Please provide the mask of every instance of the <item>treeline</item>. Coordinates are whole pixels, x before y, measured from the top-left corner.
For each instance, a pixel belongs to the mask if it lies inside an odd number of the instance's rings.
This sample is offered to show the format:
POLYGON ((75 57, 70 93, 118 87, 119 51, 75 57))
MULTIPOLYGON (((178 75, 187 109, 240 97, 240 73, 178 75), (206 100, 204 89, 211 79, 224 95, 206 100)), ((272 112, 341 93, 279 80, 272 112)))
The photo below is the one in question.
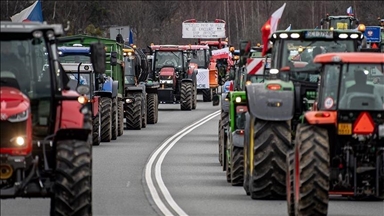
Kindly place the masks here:
MULTIPOLYGON (((275 1, 268 0, 252 1, 190 1, 100 1, 96 0, 90 1, 62 1, 42 0, 43 18, 49 23, 60 23, 66 26, 67 20, 71 22, 70 29, 66 34, 86 34, 108 36, 109 26, 124 26, 128 25, 133 28, 135 43, 141 46, 145 46, 153 42, 157 44, 170 44, 193 43, 194 41, 182 39, 182 21, 189 19, 196 19, 202 21, 212 21, 217 18, 227 21, 227 35, 231 44, 237 45, 240 39, 250 39, 255 43, 260 41, 261 35, 260 29, 273 12, 287 2, 286 7, 279 25, 279 29, 286 29, 291 23, 292 29, 309 28, 319 27, 320 19, 325 17, 326 12, 332 15, 346 15, 346 11, 349 6, 353 7, 354 13, 361 23, 368 25, 377 25, 377 18, 384 15, 384 5, 382 1, 275 1)), ((10 20, 11 16, 32 4, 35 1, 19 0, 6 1, 1 0, 1 20, 10 20)))

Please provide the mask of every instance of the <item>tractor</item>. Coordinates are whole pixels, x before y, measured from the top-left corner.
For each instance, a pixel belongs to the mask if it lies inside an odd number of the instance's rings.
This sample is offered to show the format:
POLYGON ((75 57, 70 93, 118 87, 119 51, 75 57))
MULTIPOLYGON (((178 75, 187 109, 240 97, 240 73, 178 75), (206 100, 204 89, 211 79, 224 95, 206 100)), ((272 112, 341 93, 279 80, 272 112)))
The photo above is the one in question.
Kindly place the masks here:
POLYGON ((375 78, 384 76, 384 61, 383 54, 377 53, 335 53, 319 54, 313 61, 321 65, 319 87, 316 100, 311 110, 305 112, 302 122, 297 125, 295 133, 295 148, 287 154, 286 180, 287 200, 289 215, 328 215, 329 195, 341 195, 357 200, 384 200, 384 82, 375 82, 375 78))
POLYGON ((125 95, 131 102, 125 104, 124 113, 126 121, 126 129, 138 129, 145 128, 147 124, 153 124, 157 123, 158 117, 158 98, 157 91, 159 86, 158 82, 154 82, 148 79, 148 75, 150 70, 147 57, 141 49, 137 49, 135 45, 131 46, 127 46, 123 49, 124 55, 125 95))
POLYGON ((191 61, 192 65, 196 64, 198 72, 197 75, 197 93, 202 94, 204 102, 211 102, 213 95, 217 94, 218 86, 219 88, 218 79, 218 71, 216 66, 216 62, 211 58, 211 52, 208 45, 190 45, 186 47, 187 51, 192 52, 191 61))
POLYGON ((311 108, 315 99, 318 86, 319 66, 312 61, 315 56, 324 52, 356 52, 364 37, 361 32, 349 30, 328 30, 312 29, 305 30, 275 31, 268 41, 274 45, 266 52, 271 54, 271 65, 269 71, 266 75, 263 83, 254 83, 246 85, 247 103, 250 116, 247 123, 250 137, 245 137, 248 151, 245 155, 245 167, 244 188, 247 194, 250 194, 252 199, 281 199, 286 197, 285 181, 286 172, 284 168, 286 164, 286 153, 293 148, 294 132, 298 123, 302 121, 304 112, 311 108))
MULTIPOLYGON (((89 85, 77 85, 76 81, 69 79, 59 61, 57 46, 57 38, 64 34, 63 26, 34 22, 23 22, 17 23, 5 21, 1 21, 1 48, 0 95, 1 101, 0 118, 0 128, 2 132, 0 142, 0 199, 29 198, 51 198, 50 215, 92 215, 92 113, 87 104, 89 99, 86 95, 90 93, 89 85), (77 92, 70 89, 73 83, 77 88, 77 92)), ((105 54, 104 45, 100 43, 91 44, 91 60, 95 74, 102 73, 106 67, 103 58, 105 54)))
MULTIPOLYGON (((112 83, 112 86, 102 93, 101 98, 101 123, 102 127, 101 132, 101 142, 110 142, 110 140, 116 140, 118 136, 122 135, 124 131, 124 103, 128 103, 124 96, 124 90, 123 57, 122 47, 123 45, 111 39, 84 35, 75 35, 73 36, 68 36, 60 38, 62 46, 72 46, 80 44, 84 47, 89 47, 93 43, 100 41, 105 45, 106 53, 106 69, 103 73, 107 77, 108 83, 112 83), (111 111, 112 109, 112 114, 107 114, 111 111)), ((104 86, 111 86, 109 84, 104 86)))
POLYGON ((198 72, 197 66, 191 67, 190 64, 190 53, 187 53, 187 49, 185 46, 173 45, 154 45, 150 47, 153 53, 152 76, 154 80, 160 83, 160 87, 158 90, 158 98, 160 104, 180 104, 181 110, 189 110, 196 109, 197 103, 197 81, 196 76, 198 72))
MULTIPOLYGON (((90 93, 86 96, 90 99, 88 103, 89 108, 92 112, 93 120, 93 145, 100 145, 100 141, 109 141, 112 134, 102 134, 102 123, 106 124, 111 128, 112 122, 110 118, 103 122, 102 119, 102 114, 107 115, 111 115, 112 113, 111 106, 100 106, 108 101, 109 97, 104 97, 107 93, 112 94, 112 85, 113 81, 111 77, 106 77, 105 74, 101 73, 96 76, 90 61, 91 52, 89 47, 82 47, 80 43, 72 47, 66 47, 64 46, 58 47, 59 53, 59 59, 65 71, 70 79, 76 80, 77 85, 70 87, 75 90, 78 85, 89 85, 90 89, 90 93), (108 139, 105 139, 105 135, 107 135, 108 139)), ((112 133, 110 129, 108 133, 112 133)))
POLYGON ((359 24, 359 20, 352 15, 331 16, 328 14, 326 14, 326 17, 322 19, 321 19, 320 23, 321 29, 343 30, 351 30, 356 29, 359 24), (325 27, 323 26, 326 25, 325 27))

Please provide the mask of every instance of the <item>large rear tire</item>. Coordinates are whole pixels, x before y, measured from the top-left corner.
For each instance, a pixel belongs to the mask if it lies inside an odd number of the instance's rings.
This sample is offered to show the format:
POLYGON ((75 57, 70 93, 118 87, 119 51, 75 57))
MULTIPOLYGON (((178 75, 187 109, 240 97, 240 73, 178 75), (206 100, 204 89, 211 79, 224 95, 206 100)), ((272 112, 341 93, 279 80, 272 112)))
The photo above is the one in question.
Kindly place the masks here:
POLYGON ((222 141, 223 133, 222 127, 221 120, 219 120, 218 127, 218 143, 219 161, 221 166, 223 166, 222 153, 221 148, 223 140, 222 141))
POLYGON ((147 96, 147 123, 150 124, 155 124, 156 117, 157 113, 157 101, 156 103, 157 94, 151 93, 150 92, 147 96))
POLYGON ((295 215, 327 215, 328 210, 329 194, 330 168, 329 143, 328 131, 326 129, 311 125, 305 125, 299 124, 296 131, 294 169, 294 189, 295 215))
POLYGON ((116 140, 118 135, 118 118, 117 114, 118 116, 117 98, 113 98, 112 101, 112 138, 110 139, 115 140, 116 140))
POLYGON ((195 80, 195 83, 193 87, 194 91, 193 92, 193 96, 192 109, 196 109, 197 105, 197 94, 198 96, 197 91, 197 83, 195 80))
POLYGON ((287 168, 286 173, 286 195, 288 214, 290 216, 294 216, 295 214, 295 207, 293 189, 294 185, 293 187, 294 163, 294 152, 295 151, 292 150, 288 151, 286 159, 287 166, 285 167, 287 168))
POLYGON ((251 164, 254 168, 251 174, 251 181, 252 187, 250 188, 251 198, 254 199, 286 199, 286 153, 292 148, 291 143, 291 131, 289 122, 273 122, 256 119, 254 126, 254 147, 253 152, 254 156, 251 164))
POLYGON ((101 141, 104 142, 110 142, 112 137, 112 121, 111 117, 112 107, 112 100, 111 98, 103 97, 101 99, 101 133, 101 141))
POLYGON ((231 174, 231 185, 234 186, 242 186, 244 181, 244 153, 243 148, 237 147, 232 144, 231 147, 231 170, 230 168, 231 174))
POLYGON ((193 86, 191 82, 182 82, 181 85, 181 91, 180 102, 181 110, 192 110, 193 106, 193 99, 194 101, 193 95, 194 89, 193 91, 193 86))
POLYGON ((118 103, 118 136, 122 136, 124 132, 124 110, 123 103, 124 102, 120 101, 118 103))
POLYGON ((213 91, 210 87, 210 89, 206 89, 202 90, 203 98, 203 102, 211 102, 212 100, 213 95, 213 91))
POLYGON ((134 130, 141 130, 142 126, 142 113, 141 109, 142 107, 141 102, 142 104, 141 97, 137 95, 134 95, 134 102, 131 103, 127 105, 127 109, 126 124, 127 129, 134 130))
POLYGON ((92 187, 91 183, 92 179, 91 172, 92 167, 91 164, 92 163, 91 158, 92 156, 90 140, 86 141, 74 140, 59 140, 56 145, 57 152, 56 159, 56 166, 54 191, 54 195, 51 200, 51 215, 60 215, 64 216, 71 215, 76 215, 80 216, 87 215, 92 215, 92 187))
POLYGON ((250 129, 251 131, 250 125, 251 127, 251 119, 248 113, 246 113, 246 122, 244 132, 244 144, 243 148, 244 162, 244 176, 243 187, 248 197, 250 195, 250 191, 249 187, 250 181, 249 182, 250 176, 250 161, 249 156, 250 152, 249 149, 251 132, 250 129))
POLYGON ((145 95, 142 98, 142 128, 146 128, 147 124, 147 99, 145 95))
POLYGON ((158 96, 157 94, 155 100, 156 98, 155 102, 156 100, 155 105, 156 109, 155 114, 156 112, 155 125, 157 123, 159 118, 158 115, 158 109, 159 103, 158 96))

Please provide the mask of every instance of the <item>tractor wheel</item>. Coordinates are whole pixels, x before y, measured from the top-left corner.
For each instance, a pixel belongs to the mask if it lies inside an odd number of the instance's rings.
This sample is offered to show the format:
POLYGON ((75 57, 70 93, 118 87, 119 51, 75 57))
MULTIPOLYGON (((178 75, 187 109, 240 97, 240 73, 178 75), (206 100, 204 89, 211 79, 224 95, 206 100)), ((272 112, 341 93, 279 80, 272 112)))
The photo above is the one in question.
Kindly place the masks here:
POLYGON ((223 129, 223 141, 221 147, 222 160, 223 164, 223 171, 226 171, 227 167, 227 158, 228 158, 226 153, 228 152, 226 151, 227 145, 227 135, 223 127, 222 131, 223 129))
POLYGON ((96 116, 93 117, 93 145, 95 146, 99 146, 101 141, 101 120, 100 109, 99 112, 96 116))
POLYGON ((118 135, 118 116, 117 118, 118 113, 117 108, 118 110, 117 103, 117 98, 113 98, 112 101, 112 138, 110 139, 115 140, 116 140, 118 135))
MULTIPOLYGON (((227 156, 225 161, 226 163, 226 171, 225 169, 226 173, 226 179, 228 183, 231 183, 231 164, 230 166, 228 158, 227 156)), ((226 149, 225 152, 226 150, 226 154, 225 155, 229 154, 228 153, 226 149)))
POLYGON ((92 161, 91 159, 92 155, 91 148, 91 138, 87 141, 73 140, 61 140, 57 141, 56 148, 57 153, 56 156, 56 168, 55 177, 54 194, 51 199, 51 215, 92 215, 92 187, 91 183, 92 179, 91 166, 92 161))
POLYGON ((156 114, 157 108, 157 104, 156 102, 157 94, 155 94, 151 93, 147 95, 147 123, 150 124, 155 124, 156 117, 157 113, 156 114))
POLYGON ((287 168, 286 173, 286 195, 288 214, 290 216, 294 216, 295 214, 294 210, 295 208, 294 198, 293 189, 293 180, 294 172, 293 174, 294 166, 294 152, 295 151, 291 150, 287 152, 286 162, 287 166, 285 167, 287 168))
POLYGON ((155 104, 156 112, 155 110, 156 115, 155 120, 155 125, 158 121, 158 108, 159 104, 158 95, 156 95, 155 100, 156 101, 155 104))
POLYGON ((118 136, 122 136, 124 132, 124 110, 123 103, 124 102, 120 101, 118 103, 118 136))
POLYGON ((219 120, 218 127, 218 143, 219 161, 221 166, 223 166, 222 156, 221 147, 223 141, 222 138, 223 133, 222 129, 221 120, 219 120))
POLYGON ((182 82, 181 85, 181 91, 180 100, 181 110, 192 110, 193 104, 193 99, 194 101, 193 95, 194 89, 193 91, 193 86, 191 82, 182 82))
POLYGON ((111 117, 112 107, 112 100, 111 98, 103 97, 101 99, 101 132, 102 130, 101 137, 101 141, 104 142, 110 142, 112 137, 112 121, 111 117))
POLYGON ((241 186, 243 185, 244 177, 244 153, 243 148, 237 147, 236 147, 232 145, 231 148, 231 170, 231 182, 232 186, 241 186))
POLYGON ((311 125, 303 125, 299 124, 296 131, 294 169, 294 189, 295 215, 327 215, 328 210, 329 194, 330 169, 329 142, 328 132, 326 129, 311 125))
POLYGON ((248 117, 246 117, 246 121, 244 133, 244 145, 243 149, 244 163, 244 176, 243 187, 245 191, 248 196, 250 195, 249 182, 250 184, 249 178, 250 180, 250 169, 249 154, 250 136, 250 118, 248 117))
POLYGON ((204 89, 203 91, 202 89, 203 97, 203 101, 206 102, 210 102, 212 101, 213 93, 212 89, 204 89))
POLYGON ((250 191, 252 199, 286 199, 286 154, 291 148, 291 131, 289 122, 273 122, 256 119, 254 126, 254 149, 248 149, 254 153, 253 161, 249 163, 254 167, 251 176, 251 182, 252 186, 250 191))
POLYGON ((197 105, 197 94, 198 96, 197 91, 197 84, 196 82, 193 88, 194 88, 193 96, 192 109, 196 109, 197 105))
POLYGON ((142 107, 141 102, 142 104, 141 97, 136 95, 135 96, 134 102, 128 104, 127 109, 126 125, 127 129, 136 130, 141 130, 142 126, 142 114, 141 109, 142 107))
POLYGON ((147 99, 145 95, 143 98, 142 96, 142 128, 146 128, 147 124, 147 99))

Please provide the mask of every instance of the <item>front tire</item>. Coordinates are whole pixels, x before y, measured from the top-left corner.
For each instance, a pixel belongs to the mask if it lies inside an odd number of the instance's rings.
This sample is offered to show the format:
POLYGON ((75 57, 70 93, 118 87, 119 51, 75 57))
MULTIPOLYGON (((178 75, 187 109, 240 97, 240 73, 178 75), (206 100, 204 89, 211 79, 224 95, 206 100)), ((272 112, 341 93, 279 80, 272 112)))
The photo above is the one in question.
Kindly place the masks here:
POLYGON ((116 140, 118 135, 118 116, 117 118, 118 113, 117 108, 118 110, 117 105, 117 98, 113 98, 112 103, 112 138, 110 139, 115 140, 116 140))
POLYGON ((142 110, 141 112, 142 107, 141 102, 142 104, 141 97, 137 95, 135 95, 134 98, 134 102, 131 103, 127 105, 127 109, 126 124, 127 129, 136 130, 141 130, 142 126, 142 110))
POLYGON ((286 159, 287 166, 285 167, 287 168, 286 173, 286 195, 288 214, 290 216, 295 216, 295 207, 293 189, 294 185, 293 187, 294 165, 294 152, 295 151, 292 150, 288 151, 286 159))
POLYGON ((103 97, 101 99, 101 141, 104 142, 109 142, 111 141, 112 133, 112 121, 111 117, 112 107, 112 100, 111 98, 103 97))
POLYGON ((241 186, 243 185, 244 177, 244 153, 243 148, 233 146, 233 144, 232 143, 231 150, 231 170, 231 185, 234 186, 241 186))
POLYGON ((213 91, 210 87, 210 89, 206 89, 202 90, 203 96, 203 101, 206 102, 211 102, 212 100, 213 95, 213 91))
POLYGON ((118 103, 118 136, 122 136, 124 132, 124 110, 123 103, 124 102, 120 101, 118 103))
POLYGON ((101 121, 100 109, 99 112, 96 116, 93 117, 93 143, 91 143, 95 146, 99 146, 101 141, 101 124, 100 119, 101 121))
POLYGON ((157 98, 157 94, 151 93, 147 95, 147 123, 150 124, 154 124, 156 123, 157 113, 157 106, 158 106, 156 98, 157 98))

